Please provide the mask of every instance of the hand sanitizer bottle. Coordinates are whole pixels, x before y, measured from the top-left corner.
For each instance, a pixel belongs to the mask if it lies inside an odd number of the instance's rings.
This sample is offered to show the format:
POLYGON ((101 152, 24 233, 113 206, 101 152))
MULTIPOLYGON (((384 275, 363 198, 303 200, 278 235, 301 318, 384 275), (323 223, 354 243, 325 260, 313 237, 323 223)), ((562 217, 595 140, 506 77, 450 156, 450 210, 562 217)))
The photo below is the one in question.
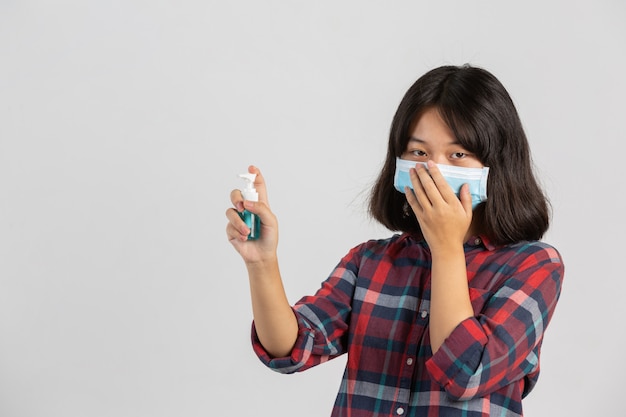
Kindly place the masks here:
MULTIPOLYGON (((239 214, 251 231, 248 236, 248 240, 257 240, 260 236, 260 220, 257 215, 246 210, 239 214)), ((257 174, 251 174, 241 174, 238 176, 246 181, 246 187, 241 190, 244 200, 258 202, 258 194, 254 186, 254 182, 257 174)))

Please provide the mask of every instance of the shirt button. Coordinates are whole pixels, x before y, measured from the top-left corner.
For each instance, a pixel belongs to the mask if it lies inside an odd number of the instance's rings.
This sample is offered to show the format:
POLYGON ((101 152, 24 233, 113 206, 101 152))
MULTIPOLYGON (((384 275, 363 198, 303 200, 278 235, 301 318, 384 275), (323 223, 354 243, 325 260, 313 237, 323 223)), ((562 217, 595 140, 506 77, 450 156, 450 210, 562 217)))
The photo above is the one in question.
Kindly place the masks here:
POLYGON ((421 318, 426 318, 428 314, 429 313, 425 310, 422 310, 420 314, 421 318))
POLYGON ((403 415, 405 410, 403 409, 405 408, 400 407, 398 409, 397 407, 396 414, 399 415, 403 415))
POLYGON ((413 358, 407 358, 406 362, 408 366, 409 365, 412 365, 413 363, 413 358))
POLYGON ((481 239, 480 238, 476 238, 474 241, 474 243, 476 246, 480 245, 481 241, 481 239))

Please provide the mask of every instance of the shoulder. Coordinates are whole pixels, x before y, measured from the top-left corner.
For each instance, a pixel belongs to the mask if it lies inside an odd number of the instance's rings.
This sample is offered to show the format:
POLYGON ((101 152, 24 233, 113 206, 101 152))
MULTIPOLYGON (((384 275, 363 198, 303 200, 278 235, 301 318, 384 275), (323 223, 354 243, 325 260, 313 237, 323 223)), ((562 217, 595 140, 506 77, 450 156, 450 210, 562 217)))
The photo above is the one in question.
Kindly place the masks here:
POLYGON ((387 238, 377 239, 371 239, 358 244, 350 249, 350 251, 343 257, 342 261, 345 263, 354 263, 358 264, 364 261, 379 260, 383 257, 388 256, 390 252, 396 252, 396 248, 403 245, 404 235, 395 234, 392 236, 387 238))
POLYGON ((398 251, 407 246, 410 245, 411 237, 406 234, 395 234, 392 236, 387 238, 377 239, 372 239, 361 243, 353 248, 352 248, 351 252, 357 252, 368 257, 380 255, 388 255, 391 253, 398 251))
POLYGON ((373 239, 363 242, 352 249, 348 255, 343 259, 344 263, 352 263, 356 269, 371 268, 378 268, 379 265, 385 264, 391 267, 413 265, 422 261, 429 259, 429 254, 426 243, 423 239, 407 234, 395 234, 389 238, 379 239, 373 239))
POLYGON ((562 257, 558 250, 554 246, 542 241, 521 241, 495 250, 501 254, 500 261, 504 261, 503 266, 506 270, 509 277, 528 283, 535 282, 537 286, 539 282, 553 282, 560 287, 564 274, 564 265, 562 257))
POLYGON ((553 246, 548 243, 541 241, 522 241, 507 247, 507 250, 512 252, 521 258, 538 263, 548 263, 563 264, 563 259, 559 251, 553 246))

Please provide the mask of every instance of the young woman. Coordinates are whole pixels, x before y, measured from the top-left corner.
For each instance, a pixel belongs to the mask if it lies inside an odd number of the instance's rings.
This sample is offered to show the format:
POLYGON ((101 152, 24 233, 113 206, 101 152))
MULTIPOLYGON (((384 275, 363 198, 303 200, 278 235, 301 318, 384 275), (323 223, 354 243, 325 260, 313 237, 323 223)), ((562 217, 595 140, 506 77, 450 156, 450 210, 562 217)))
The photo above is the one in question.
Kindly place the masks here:
POLYGON ((260 195, 259 202, 245 202, 237 189, 230 194, 234 208, 227 209, 227 236, 248 267, 254 319, 252 335, 254 351, 267 366, 281 373, 302 371, 347 352, 347 364, 332 416, 522 416, 522 400, 536 384, 539 373, 539 356, 544 333, 557 303, 565 270, 558 250, 540 240, 549 226, 549 205, 533 173, 528 142, 512 100, 500 82, 486 70, 465 65, 439 67, 420 77, 404 96, 393 119, 385 163, 373 189, 369 205, 371 216, 391 230, 401 232, 387 239, 367 241, 349 251, 315 293, 290 306, 284 292, 276 253, 278 237, 277 219, 269 208, 265 181, 257 168, 251 166, 248 172, 257 174, 255 185, 260 195), (238 214, 246 209, 261 218, 261 239, 247 240, 249 230, 238 214))

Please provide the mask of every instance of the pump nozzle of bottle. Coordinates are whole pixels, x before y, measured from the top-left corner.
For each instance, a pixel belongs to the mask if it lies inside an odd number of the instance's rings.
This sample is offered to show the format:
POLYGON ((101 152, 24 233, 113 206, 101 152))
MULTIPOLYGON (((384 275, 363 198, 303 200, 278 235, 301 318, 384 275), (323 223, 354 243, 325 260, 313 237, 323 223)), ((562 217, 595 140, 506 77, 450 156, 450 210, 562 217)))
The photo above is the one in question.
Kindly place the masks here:
MULTIPOLYGON (((260 234, 260 220, 257 215, 246 210, 245 210, 239 214, 251 231, 248 236, 248 240, 255 240, 259 238, 260 234)), ((247 173, 238 175, 245 181, 246 185, 241 191, 244 200, 258 202, 258 193, 254 187, 254 182, 256 178, 256 174, 247 173)))
POLYGON ((254 201, 258 201, 258 194, 254 186, 254 182, 256 178, 256 174, 246 173, 248 174, 239 174, 239 177, 243 179, 246 184, 245 188, 241 190, 243 196, 245 200, 254 201))

